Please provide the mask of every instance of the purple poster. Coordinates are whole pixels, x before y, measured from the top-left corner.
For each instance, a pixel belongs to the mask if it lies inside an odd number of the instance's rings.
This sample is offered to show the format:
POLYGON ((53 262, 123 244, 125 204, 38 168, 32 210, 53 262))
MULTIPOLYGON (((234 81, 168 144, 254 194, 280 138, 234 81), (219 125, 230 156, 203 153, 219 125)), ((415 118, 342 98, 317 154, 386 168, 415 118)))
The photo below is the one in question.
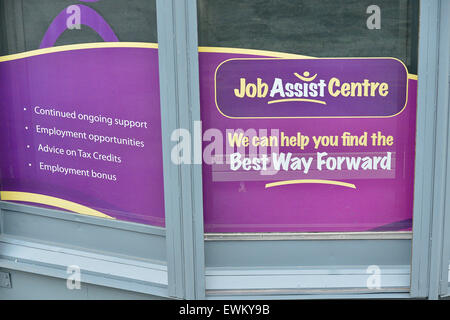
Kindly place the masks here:
POLYGON ((411 230, 412 219, 417 77, 409 74, 404 64, 395 58, 335 58, 319 59, 274 53, 256 52, 252 50, 203 48, 200 53, 201 111, 203 134, 203 176, 205 232, 342 232, 411 230))
MULTIPOLYGON (((402 62, 394 58, 316 59, 299 56, 230 49, 200 48, 200 84, 203 143, 203 180, 205 232, 318 232, 411 230, 412 212, 417 77, 409 74, 402 62)), ((0 128, 1 152, 1 199, 65 210, 82 214, 164 226, 164 204, 157 48, 155 44, 133 43, 99 43, 48 48, 0 58, 0 118, 3 124, 0 128)), ((45 46, 53 44, 51 34, 45 46)))
POLYGON ((83 214, 164 226, 164 200, 161 145, 161 125, 159 95, 158 54, 156 44, 132 43, 98 43, 48 48, 0 58, 0 117, 2 124, 0 128, 1 176, 1 199, 60 209, 83 214))

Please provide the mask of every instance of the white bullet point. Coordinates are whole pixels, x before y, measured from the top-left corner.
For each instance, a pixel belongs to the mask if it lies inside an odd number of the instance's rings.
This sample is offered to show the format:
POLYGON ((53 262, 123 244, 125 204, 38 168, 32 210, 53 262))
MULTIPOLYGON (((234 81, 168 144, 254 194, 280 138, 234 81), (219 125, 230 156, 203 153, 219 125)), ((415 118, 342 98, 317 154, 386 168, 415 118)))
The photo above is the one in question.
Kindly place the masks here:
POLYGON ((26 125, 25 129, 28 130, 28 127, 26 125))
POLYGON ((28 164, 30 168, 32 165, 31 163, 28 164))
POLYGON ((24 108, 24 111, 28 110, 26 109, 28 108, 24 108))
POLYGON ((28 150, 30 147, 30 145, 27 145, 28 150))

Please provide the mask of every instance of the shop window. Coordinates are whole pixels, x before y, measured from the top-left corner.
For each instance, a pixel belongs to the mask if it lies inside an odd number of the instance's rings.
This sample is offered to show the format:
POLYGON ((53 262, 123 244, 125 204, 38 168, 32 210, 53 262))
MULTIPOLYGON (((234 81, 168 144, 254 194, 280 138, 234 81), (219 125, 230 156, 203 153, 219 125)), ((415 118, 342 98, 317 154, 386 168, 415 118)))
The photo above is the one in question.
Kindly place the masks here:
POLYGON ((205 233, 260 232, 343 232, 410 231, 412 226, 417 82, 418 0, 378 1, 376 5, 366 1, 313 1, 255 0, 251 1, 199 0, 198 7, 201 114, 203 129, 203 180, 205 233))
POLYGON ((140 0, 121 1, 117 0, 80 1, 74 0, 1 0, 0 76, 0 106, 1 200, 51 208, 99 217, 164 226, 164 202, 161 135, 156 16, 156 1, 140 0))

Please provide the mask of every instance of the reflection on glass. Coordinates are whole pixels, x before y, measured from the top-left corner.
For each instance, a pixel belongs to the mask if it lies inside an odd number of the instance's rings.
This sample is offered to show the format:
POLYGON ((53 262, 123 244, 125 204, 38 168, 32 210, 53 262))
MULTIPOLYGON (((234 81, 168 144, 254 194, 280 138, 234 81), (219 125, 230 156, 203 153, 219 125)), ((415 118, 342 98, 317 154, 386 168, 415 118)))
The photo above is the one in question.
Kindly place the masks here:
POLYGON ((356 0, 295 0, 291 1, 277 0, 251 0, 247 1, 231 0, 198 0, 199 22, 199 45, 204 46, 212 46, 266 50, 299 54, 318 57, 395 57, 405 62, 410 72, 415 75, 417 66, 417 46, 418 0, 381 0, 376 2, 381 11, 380 16, 381 20, 380 29, 367 29, 367 21, 370 15, 365 12, 372 3, 356 0))

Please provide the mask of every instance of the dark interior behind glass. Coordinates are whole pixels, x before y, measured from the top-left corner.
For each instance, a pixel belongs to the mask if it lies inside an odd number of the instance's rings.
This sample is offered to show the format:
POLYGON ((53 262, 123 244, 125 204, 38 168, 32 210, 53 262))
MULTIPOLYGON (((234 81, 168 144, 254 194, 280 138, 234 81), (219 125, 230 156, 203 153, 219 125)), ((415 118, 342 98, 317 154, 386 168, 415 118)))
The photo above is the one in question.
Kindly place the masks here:
POLYGON ((317 57, 394 57, 403 61, 407 66, 410 73, 417 74, 418 0, 381 0, 375 1, 345 0, 198 0, 199 26, 199 46, 209 46, 256 49, 299 54, 317 57), (381 29, 368 29, 366 24, 367 18, 371 15, 366 13, 367 8, 375 3, 381 10, 381 29))
MULTIPOLYGON (((74 0, 0 0, 0 31, 2 35, 0 39, 0 55, 3 55, 38 49, 41 41, 50 24, 57 15, 71 5, 83 5, 88 6, 98 12, 110 26, 120 41, 125 42, 157 42, 156 13, 156 0, 103 0, 91 3, 74 0)), ((88 26, 81 26, 81 30, 66 30, 56 42, 55 46, 80 43, 103 42, 100 36, 88 26)))

